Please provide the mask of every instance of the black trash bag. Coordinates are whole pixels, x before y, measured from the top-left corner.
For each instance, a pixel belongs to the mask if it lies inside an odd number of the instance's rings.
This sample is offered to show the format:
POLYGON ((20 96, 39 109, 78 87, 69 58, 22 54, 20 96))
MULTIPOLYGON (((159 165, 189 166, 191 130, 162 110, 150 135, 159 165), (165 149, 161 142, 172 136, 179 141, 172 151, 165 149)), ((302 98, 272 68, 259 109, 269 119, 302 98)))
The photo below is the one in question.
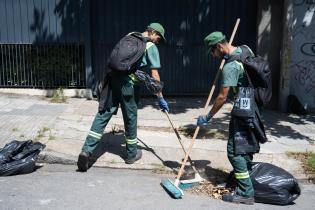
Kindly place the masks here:
POLYGON ((4 148, 0 149, 0 164, 6 163, 8 161, 14 156, 20 152, 25 146, 30 141, 17 141, 15 140, 11 142, 7 144, 6 144, 4 148))
POLYGON ((252 182, 255 194, 255 202, 271 204, 282 205, 286 205, 291 203, 298 198, 301 192, 299 185, 296 179, 288 172, 283 169, 268 163, 264 163, 258 162, 260 163, 253 163, 252 168, 250 175, 252 182))
POLYGON ((34 143, 30 140, 26 141, 17 141, 15 140, 7 144, 6 144, 4 148, 0 149, 0 176, 5 176, 23 174, 30 173, 34 171, 37 158, 39 154, 46 146, 38 142, 34 143))
POLYGON ((144 83, 146 87, 149 92, 155 95, 156 94, 162 91, 164 85, 162 81, 158 81, 145 72, 140 70, 136 70, 135 74, 138 80, 144 83))

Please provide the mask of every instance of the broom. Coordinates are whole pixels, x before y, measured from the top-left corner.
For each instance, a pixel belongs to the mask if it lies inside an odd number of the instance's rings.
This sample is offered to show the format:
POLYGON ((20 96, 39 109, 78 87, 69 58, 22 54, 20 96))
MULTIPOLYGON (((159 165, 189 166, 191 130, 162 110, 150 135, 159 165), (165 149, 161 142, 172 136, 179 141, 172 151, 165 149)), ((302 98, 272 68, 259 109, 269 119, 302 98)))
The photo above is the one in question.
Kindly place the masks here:
MULTIPOLYGON (((193 179, 184 180, 180 180, 181 186, 179 187, 184 188, 185 188, 189 187, 193 185, 193 183, 199 183, 205 180, 201 177, 194 164, 190 157, 188 157, 188 160, 191 164, 191 166, 193 170, 195 173, 195 178, 193 179)), ((182 140, 179 134, 177 129, 175 127, 170 118, 168 111, 164 110, 166 111, 163 111, 166 115, 175 133, 185 155, 186 155, 186 151, 183 144, 182 145, 182 140)))
MULTIPOLYGON (((161 181, 161 184, 166 191, 174 198, 180 198, 184 195, 183 191, 179 188, 180 178, 182 176, 184 169, 184 167, 192 150, 192 148, 194 144, 200 128, 200 126, 197 126, 187 152, 178 174, 174 182, 173 182, 169 179, 165 179, 161 181)), ((221 70, 222 70, 225 63, 225 59, 222 59, 219 69, 216 74, 216 76, 209 95, 206 103, 204 108, 206 112, 214 91, 216 82, 217 82, 221 70)), ((230 40, 229 39, 229 44, 232 44, 233 40, 239 24, 240 20, 239 18, 238 18, 234 27, 230 40)))

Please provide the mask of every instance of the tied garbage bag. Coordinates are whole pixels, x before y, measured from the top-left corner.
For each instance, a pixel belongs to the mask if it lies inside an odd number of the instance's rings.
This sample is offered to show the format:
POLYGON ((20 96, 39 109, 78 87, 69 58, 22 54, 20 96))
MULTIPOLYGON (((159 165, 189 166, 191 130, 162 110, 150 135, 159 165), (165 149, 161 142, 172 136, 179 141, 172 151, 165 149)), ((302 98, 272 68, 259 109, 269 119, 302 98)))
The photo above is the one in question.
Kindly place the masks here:
POLYGON ((139 81, 143 82, 150 93, 155 94, 156 94, 162 91, 163 87, 163 82, 159 81, 158 81, 143 71, 139 70, 135 70, 137 71, 134 73, 139 81))
POLYGON ((37 158, 39 154, 46 146, 38 142, 34 143, 30 140, 26 141, 18 141, 14 140, 3 147, 5 148, 0 149, 0 176, 6 176, 13 175, 30 173, 34 171, 37 158))
POLYGON ((286 205, 291 203, 298 198, 301 192, 299 185, 296 179, 288 172, 283 169, 268 163, 264 163, 258 162, 260 163, 253 163, 252 168, 250 175, 252 182, 255 194, 255 202, 272 204, 281 205, 286 205))

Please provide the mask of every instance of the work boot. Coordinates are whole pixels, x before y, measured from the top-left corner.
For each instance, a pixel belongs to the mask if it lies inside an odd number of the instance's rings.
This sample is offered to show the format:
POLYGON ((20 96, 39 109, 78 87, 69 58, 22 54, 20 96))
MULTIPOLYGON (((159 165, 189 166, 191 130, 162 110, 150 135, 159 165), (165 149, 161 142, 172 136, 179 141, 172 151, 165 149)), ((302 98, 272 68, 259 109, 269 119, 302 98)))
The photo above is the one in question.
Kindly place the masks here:
POLYGON ((78 168, 78 170, 82 172, 86 172, 88 170, 89 166, 89 161, 90 153, 82 151, 79 155, 77 164, 78 168))
POLYGON ((138 160, 141 159, 142 155, 142 151, 139 149, 138 148, 136 156, 132 158, 126 159, 125 158, 125 163, 128 164, 132 164, 138 160))
POLYGON ((235 193, 232 193, 226 194, 222 196, 222 200, 228 202, 236 203, 240 203, 249 205, 253 205, 254 203, 254 198, 252 197, 245 197, 238 195, 234 192, 235 193))

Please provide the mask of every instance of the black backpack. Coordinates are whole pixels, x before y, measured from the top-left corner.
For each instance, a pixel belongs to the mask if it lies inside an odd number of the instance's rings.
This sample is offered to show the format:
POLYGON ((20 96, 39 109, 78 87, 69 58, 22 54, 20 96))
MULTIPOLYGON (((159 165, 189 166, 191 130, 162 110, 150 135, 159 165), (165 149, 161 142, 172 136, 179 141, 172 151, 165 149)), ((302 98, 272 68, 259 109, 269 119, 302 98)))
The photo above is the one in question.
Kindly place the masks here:
POLYGON ((108 67, 114 70, 121 71, 126 71, 133 70, 133 65, 138 61, 145 51, 146 45, 146 38, 142 36, 142 34, 138 32, 132 32, 125 36, 117 43, 112 51, 108 60, 108 67))
POLYGON ((230 57, 227 61, 227 62, 231 62, 236 60, 242 62, 243 66, 244 66, 247 77, 250 84, 255 90, 255 100, 258 106, 265 106, 270 100, 272 96, 272 89, 271 72, 269 68, 268 62, 263 58, 260 56, 253 56, 250 50, 246 45, 243 45, 239 47, 242 49, 242 53, 238 55, 234 55, 230 57), (254 81, 254 83, 251 82, 254 81))

